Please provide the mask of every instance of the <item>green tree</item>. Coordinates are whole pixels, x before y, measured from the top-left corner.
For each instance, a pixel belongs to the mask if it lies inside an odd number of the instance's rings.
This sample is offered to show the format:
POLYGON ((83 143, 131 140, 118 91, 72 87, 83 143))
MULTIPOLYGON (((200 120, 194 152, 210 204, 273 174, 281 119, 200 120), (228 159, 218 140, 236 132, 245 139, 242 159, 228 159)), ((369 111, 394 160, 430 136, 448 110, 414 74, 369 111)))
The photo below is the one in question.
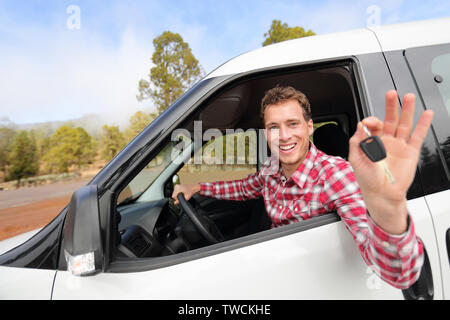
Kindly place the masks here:
POLYGON ((38 154, 37 149, 36 142, 34 135, 30 134, 26 131, 23 130, 18 132, 14 139, 9 156, 10 167, 9 167, 7 180, 17 180, 17 186, 19 186, 21 179, 33 176, 37 174, 39 170, 38 154))
POLYGON ((8 167, 10 161, 9 157, 10 151, 11 153, 12 144, 16 135, 16 130, 13 129, 8 127, 1 127, 0 130, 0 171, 4 172, 3 173, 3 176, 6 177, 7 171, 7 165, 8 167))
POLYGON ((150 70, 149 81, 143 79, 139 81, 138 88, 140 94, 136 97, 140 102, 144 99, 151 98, 156 105, 158 114, 165 110, 189 88, 193 84, 200 79, 203 73, 199 62, 194 56, 189 46, 178 33, 173 33, 169 31, 165 31, 153 40, 155 50, 152 56, 152 61, 155 66, 150 70))
POLYGON ((134 115, 130 117, 130 124, 126 129, 124 135, 125 135, 125 139, 127 143, 129 142, 135 137, 149 124, 153 121, 154 117, 150 114, 145 113, 142 111, 137 111, 134 115))
POLYGON ((102 129, 100 136, 100 140, 101 156, 103 160, 109 161, 124 147, 125 141, 124 137, 118 126, 109 126, 105 124, 102 129))
POLYGON ((293 39, 310 36, 315 35, 315 33, 311 30, 305 31, 304 28, 298 26, 294 27, 289 27, 287 23, 283 23, 279 20, 273 20, 270 28, 268 32, 264 34, 265 40, 261 45, 266 46, 271 44, 293 39))
POLYGON ((96 146, 91 136, 81 127, 74 128, 64 125, 57 129, 50 139, 50 147, 47 153, 43 156, 43 160, 46 164, 47 170, 51 172, 58 172, 56 173, 68 172, 70 167, 74 165, 79 169, 83 166, 93 161, 96 154, 96 146))

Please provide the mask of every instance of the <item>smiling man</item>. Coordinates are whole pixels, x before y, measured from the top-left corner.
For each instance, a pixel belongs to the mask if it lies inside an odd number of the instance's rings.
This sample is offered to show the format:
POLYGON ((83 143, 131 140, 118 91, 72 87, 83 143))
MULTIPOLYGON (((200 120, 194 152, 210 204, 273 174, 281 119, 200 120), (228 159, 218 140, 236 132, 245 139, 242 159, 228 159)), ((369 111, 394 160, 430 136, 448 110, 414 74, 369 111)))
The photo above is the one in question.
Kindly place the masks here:
POLYGON ((266 92, 261 104, 261 114, 268 142, 272 155, 259 171, 241 180, 185 185, 176 185, 172 197, 178 202, 176 197, 181 191, 188 200, 197 192, 204 196, 230 200, 245 200, 263 197, 266 209, 274 227, 309 219, 309 218, 335 210, 339 214, 356 243, 365 262, 370 266, 376 266, 380 277, 393 286, 402 289, 410 287, 419 277, 424 258, 422 241, 415 234, 413 222, 406 209, 406 193, 413 180, 422 143, 430 126, 433 115, 432 111, 425 111, 411 135, 415 98, 412 94, 405 95, 400 119, 398 115, 398 98, 395 90, 386 93, 386 118, 384 123, 375 117, 368 117, 358 124, 356 132, 350 140, 349 163, 341 158, 328 155, 317 149, 309 139, 313 132, 310 103, 303 93, 291 87, 276 87, 266 92), (389 182, 378 164, 371 162, 359 148, 359 144, 366 136, 362 128, 362 123, 383 141, 388 156, 385 160, 395 178, 395 183, 389 182))
POLYGON ((313 134, 313 122, 311 118, 311 110, 308 100, 304 94, 291 87, 285 88, 277 87, 268 91, 262 101, 261 116, 263 120, 267 139, 270 149, 275 158, 279 159, 285 177, 289 178, 306 158, 310 147, 310 141, 309 137, 313 134))

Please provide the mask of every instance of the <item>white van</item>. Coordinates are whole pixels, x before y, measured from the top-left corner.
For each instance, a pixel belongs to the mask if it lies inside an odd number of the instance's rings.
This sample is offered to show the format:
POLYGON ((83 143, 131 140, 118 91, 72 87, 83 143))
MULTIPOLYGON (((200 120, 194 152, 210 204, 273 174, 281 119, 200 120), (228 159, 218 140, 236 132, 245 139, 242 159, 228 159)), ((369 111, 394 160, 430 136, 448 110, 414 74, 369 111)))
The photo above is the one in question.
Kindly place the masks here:
POLYGON ((315 36, 278 43, 243 54, 225 63, 200 81, 147 127, 84 187, 74 193, 70 204, 48 225, 30 239, 0 256, 0 298, 73 299, 450 299, 450 65, 450 18, 446 18, 315 36), (195 197, 190 201, 195 210, 188 215, 170 200, 174 184, 239 178, 256 171, 267 156, 267 145, 260 133, 260 102, 264 92, 278 84, 294 86, 310 98, 315 129, 314 144, 324 152, 346 158, 348 154, 348 139, 354 132, 358 121, 370 115, 384 119, 384 96, 389 89, 396 89, 401 97, 409 91, 417 95, 416 114, 420 115, 425 108, 435 111, 433 124, 424 143, 414 182, 408 192, 408 209, 415 222, 416 232, 424 243, 426 258, 419 280, 409 289, 399 290, 382 281, 364 262, 354 241, 337 214, 332 212, 300 222, 273 229, 267 229, 265 209, 260 200, 237 202, 195 197), (223 147, 223 138, 233 151, 230 159, 217 156, 223 147))

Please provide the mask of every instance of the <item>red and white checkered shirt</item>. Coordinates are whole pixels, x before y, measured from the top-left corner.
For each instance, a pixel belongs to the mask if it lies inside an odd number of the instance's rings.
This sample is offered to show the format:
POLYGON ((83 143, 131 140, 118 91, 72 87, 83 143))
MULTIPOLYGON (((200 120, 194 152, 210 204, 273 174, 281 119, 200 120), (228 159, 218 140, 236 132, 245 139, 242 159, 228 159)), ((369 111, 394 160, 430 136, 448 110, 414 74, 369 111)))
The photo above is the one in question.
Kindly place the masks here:
POLYGON ((397 288, 404 289, 409 287, 418 279, 424 258, 422 241, 415 235, 413 220, 409 218, 408 229, 403 235, 390 235, 375 224, 367 213, 364 201, 350 163, 341 158, 328 155, 319 150, 311 143, 306 159, 288 179, 284 178, 278 159, 270 158, 262 167, 260 171, 240 180, 209 183, 201 183, 200 195, 223 199, 239 201, 264 197, 266 210, 272 220, 272 228, 308 219, 312 217, 336 210, 357 244, 363 258, 367 265, 376 267, 379 272, 379 276, 387 282, 397 288))

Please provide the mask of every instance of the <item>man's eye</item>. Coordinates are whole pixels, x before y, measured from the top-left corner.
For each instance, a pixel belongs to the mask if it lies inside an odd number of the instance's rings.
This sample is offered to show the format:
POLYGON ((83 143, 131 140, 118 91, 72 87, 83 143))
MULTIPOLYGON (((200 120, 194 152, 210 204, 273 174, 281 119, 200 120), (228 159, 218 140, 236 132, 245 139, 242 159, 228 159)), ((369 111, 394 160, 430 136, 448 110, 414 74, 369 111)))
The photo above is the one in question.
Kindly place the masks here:
POLYGON ((294 123, 290 123, 289 126, 294 127, 295 127, 299 124, 296 122, 292 122, 294 123))
POLYGON ((269 130, 274 130, 278 129, 277 126, 271 126, 270 125, 269 130))

